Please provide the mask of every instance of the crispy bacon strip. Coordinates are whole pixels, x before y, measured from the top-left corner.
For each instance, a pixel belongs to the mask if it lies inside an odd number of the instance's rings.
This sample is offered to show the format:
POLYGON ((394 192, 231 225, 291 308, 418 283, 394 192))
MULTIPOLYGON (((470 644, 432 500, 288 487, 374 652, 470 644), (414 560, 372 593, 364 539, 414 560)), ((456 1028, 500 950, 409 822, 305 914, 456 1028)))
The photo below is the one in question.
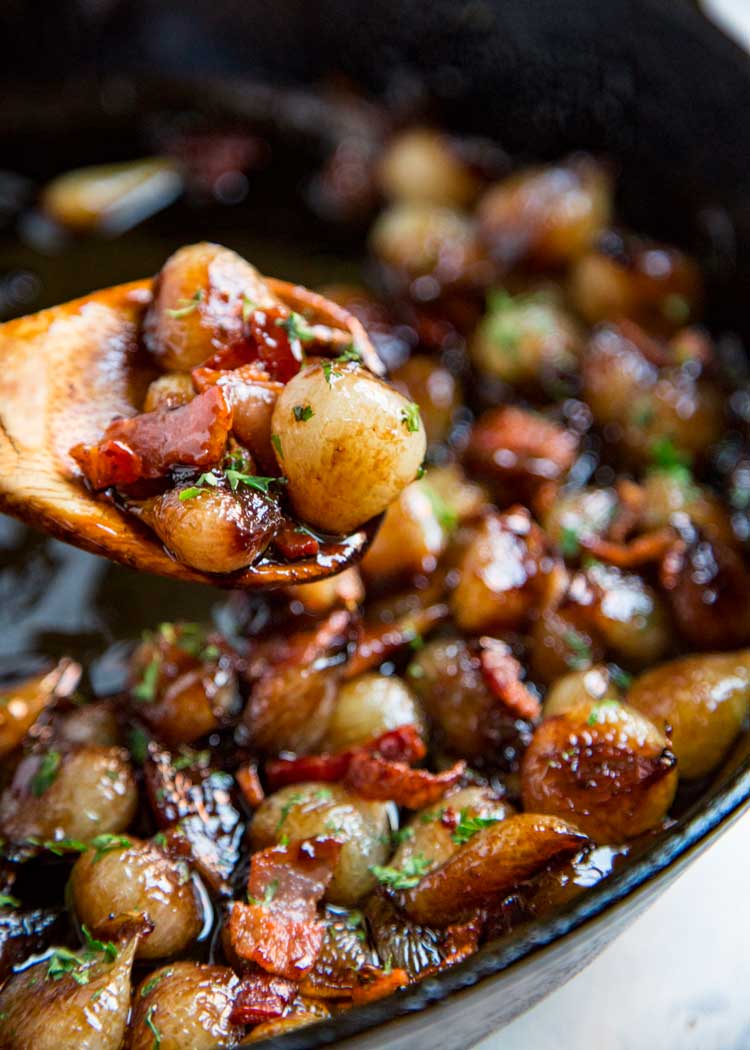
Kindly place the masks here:
POLYGON ((71 449, 71 454, 94 489, 102 489, 114 485, 128 485, 143 479, 153 479, 165 476, 171 467, 179 464, 209 469, 221 460, 232 423, 232 413, 221 389, 214 387, 174 410, 162 409, 125 419, 116 419, 110 423, 100 441, 93 445, 79 444, 71 449))
POLYGON ((483 636, 479 641, 480 651, 480 665, 485 682, 491 691, 512 714, 524 719, 536 720, 541 714, 541 704, 521 680, 521 665, 512 655, 507 645, 500 640, 483 636))
POLYGON ((294 999, 298 987, 296 983, 265 973, 257 973, 243 980, 232 1008, 229 1022, 240 1025, 253 1025, 266 1022, 282 1016, 287 1005, 294 999))
POLYGON ((257 767, 254 762, 250 762, 236 770, 235 775, 235 779, 246 802, 253 809, 257 808, 264 799, 265 796, 263 788, 258 775, 257 767))
POLYGON ((593 535, 580 538, 580 546, 597 559, 622 569, 633 569, 647 564, 661 561, 674 545, 676 536, 675 531, 669 527, 664 527, 639 536, 627 542, 617 542, 593 535))
POLYGON ((233 949, 240 958, 253 962, 269 973, 291 980, 298 980, 311 970, 319 954, 325 926, 317 919, 316 907, 330 881, 342 847, 341 843, 332 838, 316 838, 259 851, 252 856, 248 888, 249 904, 235 902, 229 918, 229 935, 233 949))
POLYGON ((366 625, 362 628, 356 649, 344 669, 343 678, 349 679, 357 676, 381 663, 394 653, 408 645, 416 638, 426 635, 430 630, 449 616, 449 607, 441 603, 436 603, 410 613, 393 623, 374 626, 366 625))
POLYGON ((288 784, 312 780, 319 780, 331 782, 341 781, 346 778, 353 759, 360 753, 377 754, 393 762, 408 763, 421 760, 426 753, 426 747, 415 725, 405 725, 389 731, 364 746, 339 752, 295 757, 281 757, 266 763, 266 775, 271 789, 275 790, 288 784))
POLYGON ((419 809, 437 802, 447 790, 460 780, 466 769, 466 763, 462 760, 457 762, 449 769, 437 774, 421 769, 414 769, 404 763, 387 760, 378 755, 365 752, 354 756, 347 771, 346 783, 356 792, 365 798, 375 800, 392 800, 398 805, 414 809, 419 809))
POLYGON ((362 977, 366 978, 352 990, 352 1005, 361 1005, 387 996, 399 988, 407 986, 410 982, 409 976, 405 970, 397 968, 387 971, 374 967, 363 968, 362 977))

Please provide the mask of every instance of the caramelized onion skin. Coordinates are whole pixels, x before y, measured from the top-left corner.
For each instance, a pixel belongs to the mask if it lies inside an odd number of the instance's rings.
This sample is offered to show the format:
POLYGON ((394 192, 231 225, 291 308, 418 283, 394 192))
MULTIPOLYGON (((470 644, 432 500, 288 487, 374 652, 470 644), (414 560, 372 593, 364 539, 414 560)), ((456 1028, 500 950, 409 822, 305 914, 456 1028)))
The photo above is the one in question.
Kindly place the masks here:
POLYGON ((165 545, 180 562, 205 572, 220 574, 241 570, 256 561, 267 547, 281 524, 281 513, 275 502, 258 492, 243 487, 234 492, 227 488, 207 488, 189 499, 180 499, 180 490, 173 489, 148 501, 139 512, 139 516, 151 526, 165 545))
POLYGON ((570 820, 598 843, 618 844, 659 826, 669 810, 677 787, 678 773, 676 760, 669 748, 669 741, 655 725, 633 708, 614 702, 584 702, 544 721, 536 730, 523 759, 521 775, 522 797, 525 810, 552 814, 570 820))
POLYGON ((125 1036, 130 1003, 131 982, 130 977, 135 951, 135 940, 120 947, 115 959, 110 962, 101 957, 83 970, 77 971, 80 981, 68 972, 57 979, 47 976, 49 961, 43 961, 11 977, 0 993, 0 1047, 4 1050, 73 1050, 120 1050, 125 1036))
POLYGON ((49 840, 68 838, 86 842, 100 834, 117 833, 127 828, 136 812, 138 797, 134 775, 125 752, 119 747, 82 746, 63 754, 52 750, 51 755, 58 755, 58 764, 54 777, 48 785, 43 777, 45 755, 32 754, 23 759, 17 767, 13 781, 0 798, 0 828, 5 836, 14 841, 34 839, 49 840))
POLYGON ((179 961, 157 969, 144 978, 135 994, 133 1014, 130 1023, 128 1050, 153 1050, 155 1040, 154 1027, 160 1034, 160 1047, 168 1050, 221 1050, 235 1046, 243 1034, 244 1026, 232 1023, 232 1013, 235 999, 241 986, 240 978, 228 967, 179 961))
POLYGON ((154 299, 145 319, 144 336, 146 346, 164 369, 187 373, 220 350, 244 341, 245 333, 242 314, 244 297, 258 306, 272 306, 276 301, 262 277, 253 266, 234 252, 218 245, 204 242, 181 248, 168 259, 157 278, 154 299))
POLYGON ((263 848, 278 842, 286 835, 292 841, 332 834, 344 844, 325 898, 333 903, 352 906, 376 885, 376 879, 369 869, 374 865, 384 864, 388 854, 389 829, 388 806, 382 802, 365 800, 339 784, 320 782, 290 785, 267 797, 255 813, 250 830, 251 842, 254 848, 263 848))
POLYGON ((561 860, 578 852, 588 839, 575 827, 556 817, 528 812, 509 817, 480 831, 448 861, 421 879, 418 885, 404 893, 404 906, 408 915, 418 922, 439 927, 473 914, 475 910, 506 894, 522 882, 545 867, 555 859, 561 860))
POLYGON ((708 774, 719 764, 747 721, 750 710, 750 649, 736 652, 697 654, 680 658, 650 669, 635 679, 627 693, 627 703, 669 734, 671 749, 677 757, 680 776, 691 780, 708 774))
POLYGON ((138 943, 137 958, 151 959, 168 957, 190 946, 200 933, 204 918, 194 884, 185 863, 173 862, 158 846, 129 837, 129 847, 110 849, 101 857, 92 849, 83 854, 74 865, 70 882, 73 907, 80 922, 86 925, 94 936, 105 939, 113 937, 122 926, 135 915, 144 916, 153 926, 152 932, 138 943))

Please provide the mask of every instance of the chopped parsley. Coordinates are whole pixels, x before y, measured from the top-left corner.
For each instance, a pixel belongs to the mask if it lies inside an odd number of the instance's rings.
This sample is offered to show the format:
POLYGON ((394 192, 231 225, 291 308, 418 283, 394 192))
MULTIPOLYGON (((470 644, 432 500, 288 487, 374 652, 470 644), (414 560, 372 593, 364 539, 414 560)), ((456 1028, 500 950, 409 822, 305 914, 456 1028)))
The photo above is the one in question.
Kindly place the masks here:
POLYGON ((421 487, 429 500, 436 518, 441 527, 447 532, 454 532, 459 523, 458 514, 431 485, 426 482, 421 487))
POLYGON ((616 665, 610 665, 608 669, 610 679, 616 687, 626 692, 632 683, 633 676, 616 665))
POLYGON ((178 308, 166 310, 167 315, 173 318, 178 319, 188 316, 194 312, 203 298, 203 290, 199 288, 189 299, 183 298, 178 299, 178 308))
POLYGON ((152 1004, 148 1009, 145 1016, 145 1021, 146 1027, 150 1030, 153 1035, 152 1050, 159 1050, 161 1044, 162 1036, 154 1021, 153 1016, 156 1009, 156 1004, 152 1004))
MULTIPOLYGON (((134 687, 132 693, 133 698, 140 702, 147 703, 153 702, 156 696, 156 691, 157 687, 161 661, 159 656, 154 656, 149 662, 144 670, 140 680, 134 687)), ((179 497, 182 498, 182 492, 179 497)))
POLYGON ((584 669, 590 665, 592 658, 592 653, 591 648, 584 635, 571 627, 564 633, 563 640, 569 651, 569 655, 566 658, 566 662, 571 669, 576 670, 584 669))
POLYGON ((96 863, 109 852, 119 849, 128 849, 132 844, 130 838, 126 836, 107 833, 103 833, 96 836, 91 840, 86 848, 91 848, 95 850, 95 854, 92 863, 96 863))
POLYGON ((42 847, 57 856, 62 856, 66 853, 71 852, 84 852, 88 849, 88 845, 82 841, 70 838, 64 838, 56 840, 47 840, 41 843, 42 847))
POLYGON ((608 710, 618 709, 620 705, 618 701, 613 699, 609 699, 600 701, 594 705, 587 719, 587 725, 592 726, 598 724, 602 720, 600 716, 608 710))
POLYGON ((246 293, 243 293, 242 300, 242 319, 245 323, 250 319, 256 308, 256 304, 248 297, 246 293))
POLYGON ((659 437, 652 442, 649 450, 651 463, 654 467, 664 470, 686 470, 690 469, 691 457, 678 449, 669 437, 659 437))
POLYGON ((61 947, 55 949, 49 957, 46 975, 48 979, 59 980, 69 974, 80 986, 89 982, 89 974, 80 968, 87 966, 87 959, 83 956, 75 953, 69 949, 61 947))
POLYGON ((293 408, 293 417, 296 422, 307 422, 314 414, 312 407, 308 404, 303 405, 295 405, 293 408))
POLYGON ((276 829, 277 834, 280 832, 290 812, 304 797, 303 793, 298 791, 292 793, 281 808, 279 820, 276 829))
POLYGON ((4 907, 17 908, 21 906, 21 901, 13 895, 5 893, 0 893, 0 907, 4 907))
MULTIPOLYGON (((232 491, 237 491, 240 485, 260 491, 265 495, 270 495, 270 486, 275 483, 283 483, 284 479, 273 477, 265 477, 248 474, 234 466, 228 466, 223 470, 223 474, 232 491)), ((208 487, 216 487, 220 484, 221 476, 213 471, 209 471, 200 475, 195 485, 180 491, 179 498, 182 502, 194 498, 208 487)))
POLYGON ((411 433, 418 432, 420 428, 420 420, 419 407, 415 402, 411 402, 401 411, 401 423, 406 427, 407 431, 411 433))
POLYGON ((369 868, 370 872, 377 878, 380 883, 396 890, 410 889, 416 886, 429 869, 431 861, 419 852, 406 859, 401 869, 391 867, 375 865, 369 868))
POLYGON ((341 374, 335 365, 350 363, 361 363, 362 357, 360 351, 351 343, 342 353, 335 358, 325 361, 322 365, 322 370, 327 384, 332 387, 333 378, 338 378, 341 374))
POLYGON ((81 924, 81 929, 86 945, 87 952, 100 952, 104 953, 106 960, 111 962, 117 958, 118 952, 117 946, 112 941, 102 941, 93 937, 85 924, 81 924))
POLYGON ((127 744, 132 760, 137 764, 142 766, 145 761, 148 753, 149 735, 140 727, 133 727, 130 731, 127 744))
POLYGON ((424 463, 418 468, 415 478, 415 480, 419 480, 423 478, 426 472, 426 469, 424 463))
POLYGON ((279 879, 274 879, 265 887, 263 899, 260 900, 248 894, 248 903, 253 905, 268 906, 275 897, 279 887, 279 879))
POLYGON ((284 328, 291 342, 297 342, 301 343, 310 342, 315 339, 315 333, 301 314, 291 311, 287 318, 278 318, 275 323, 279 327, 284 328))
POLYGON ((148 980, 143 986, 140 991, 140 997, 143 998, 147 997, 161 982, 163 980, 171 975, 173 971, 170 969, 166 969, 159 972, 148 980))
POLYGON ((283 461, 284 457, 280 435, 273 433, 271 436, 271 442, 276 453, 279 459, 283 461))
POLYGON ((41 797, 52 784, 55 780, 58 774, 61 762, 61 755, 59 751, 51 750, 44 755, 37 771, 31 781, 30 785, 32 794, 36 797, 41 797))
POLYGON ((394 847, 399 845, 404 842, 413 839, 414 835, 414 830, 410 827, 407 826, 402 828, 391 831, 391 841, 394 847))
POLYGON ((563 525, 561 529, 559 545, 563 557, 568 558, 574 558, 578 556, 580 552, 579 532, 572 526, 563 525))
POLYGON ((460 811, 459 821, 451 836, 452 840, 457 844, 462 845, 466 843, 476 834, 483 829, 500 821, 503 817, 495 816, 484 817, 480 816, 470 816, 465 808, 460 811))

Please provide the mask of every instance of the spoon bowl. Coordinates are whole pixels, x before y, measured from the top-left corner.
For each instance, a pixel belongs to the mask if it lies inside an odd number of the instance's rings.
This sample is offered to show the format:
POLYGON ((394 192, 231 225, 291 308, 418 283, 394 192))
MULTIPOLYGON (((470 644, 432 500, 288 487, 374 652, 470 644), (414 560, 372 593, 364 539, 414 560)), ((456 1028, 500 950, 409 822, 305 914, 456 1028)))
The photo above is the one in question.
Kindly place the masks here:
MULTIPOLYGON (((152 281, 148 279, 112 287, 0 326, 0 510, 75 546, 136 569, 183 580, 239 589, 270 588, 313 581, 334 575, 361 558, 376 533, 380 518, 373 519, 348 536, 321 543, 316 556, 292 562, 274 561, 269 555, 235 574, 215 575, 197 571, 176 561, 149 530, 113 504, 89 491, 69 450, 77 444, 96 442, 114 417, 136 415, 150 381, 158 375, 138 339, 144 313, 152 300, 152 281)), ((311 324, 322 327, 331 350, 338 353, 348 344, 355 344, 366 367, 380 376, 385 370, 361 324, 339 306, 301 286, 270 278, 266 280, 274 294, 293 310, 304 311, 311 324)))

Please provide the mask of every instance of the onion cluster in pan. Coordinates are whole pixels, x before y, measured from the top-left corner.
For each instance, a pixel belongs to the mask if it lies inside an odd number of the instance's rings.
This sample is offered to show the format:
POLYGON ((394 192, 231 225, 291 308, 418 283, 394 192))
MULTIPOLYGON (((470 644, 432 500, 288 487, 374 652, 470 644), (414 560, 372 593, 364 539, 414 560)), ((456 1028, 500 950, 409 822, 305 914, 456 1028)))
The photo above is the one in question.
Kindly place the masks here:
POLYGON ((288 513, 324 531, 344 532, 389 505, 380 531, 358 569, 259 599, 235 597, 231 632, 185 622, 161 624, 133 646, 124 690, 110 697, 75 693, 80 669, 69 660, 8 690, 0 707, 0 748, 7 772, 0 802, 4 884, 0 917, 0 1047, 225 1048, 313 1023, 461 962, 484 941, 566 902, 671 825, 682 802, 722 767, 747 724, 750 705, 750 444, 740 385, 723 368, 721 348, 699 322, 704 302, 699 268, 684 253, 613 226, 610 174, 590 157, 575 157, 489 183, 454 139, 422 127, 395 135, 373 175, 386 201, 369 237, 376 290, 338 285, 325 293, 360 318, 391 369, 391 388, 351 363, 308 359, 287 375, 274 355, 225 368, 255 313, 279 309, 262 278, 233 253, 204 244, 176 253, 161 273, 143 336, 163 371, 148 390, 146 412, 202 414, 209 430, 221 397, 233 406, 233 437, 259 475, 286 479, 285 501, 228 479, 214 468, 215 485, 181 473, 166 490, 128 498, 176 555, 211 571, 228 571, 283 533, 288 513), (417 432, 401 423, 402 407, 415 403, 422 418, 417 432), (51 905, 32 892, 40 878, 59 892, 51 905), (234 295, 251 297, 245 318, 229 307, 234 295), (396 459, 383 425, 403 443, 396 459), (240 544, 229 534, 251 522, 240 544))

